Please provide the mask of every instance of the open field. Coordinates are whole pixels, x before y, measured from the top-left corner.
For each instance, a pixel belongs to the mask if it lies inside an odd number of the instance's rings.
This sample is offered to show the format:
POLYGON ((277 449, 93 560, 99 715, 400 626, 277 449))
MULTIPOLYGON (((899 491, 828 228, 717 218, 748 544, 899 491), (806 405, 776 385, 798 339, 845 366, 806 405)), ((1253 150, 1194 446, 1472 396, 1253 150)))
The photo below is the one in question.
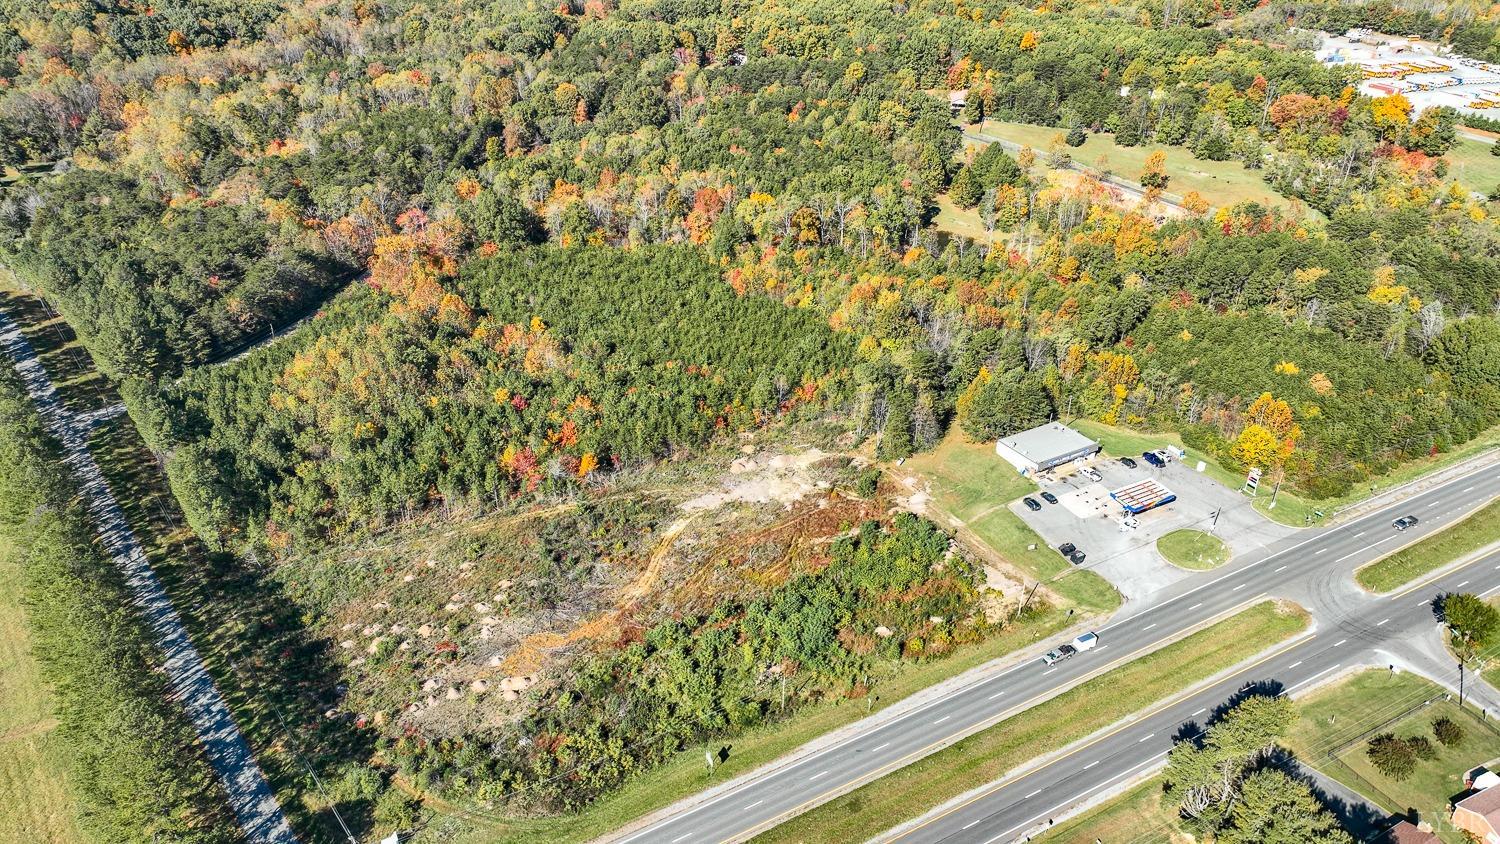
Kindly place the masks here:
POLYGON ((1185 569, 1196 570, 1209 570, 1224 564, 1229 558, 1229 551, 1225 544, 1216 537, 1202 531, 1183 529, 1166 534, 1157 541, 1157 549, 1168 562, 1185 569))
POLYGON ((67 767, 52 731, 56 725, 50 714, 51 698, 32 653, 21 601, 22 571, 15 549, 0 537, 0 844, 31 844, 37 842, 68 844, 84 840, 74 820, 75 805, 65 773, 67 767))
MULTIPOLYGON (((1324 499, 1308 500, 1283 487, 1278 494, 1276 508, 1269 508, 1271 488, 1263 484, 1253 504, 1258 511, 1277 522, 1294 526, 1317 524, 1343 507, 1453 465, 1500 446, 1500 425, 1487 430, 1468 442, 1444 452, 1403 462, 1387 472, 1370 478, 1354 486, 1346 495, 1324 499)), ((1182 447, 1189 453, 1188 464, 1193 465, 1199 460, 1206 462, 1206 474, 1233 489, 1243 486, 1244 475, 1227 469, 1210 456, 1198 450, 1187 448, 1175 432, 1148 432, 1107 425, 1088 419, 1079 418, 1068 421, 1069 425, 1101 443, 1105 452, 1113 456, 1139 456, 1142 451, 1172 445, 1182 447)))
POLYGON ((861 841, 911 819, 967 791, 999 779, 1020 764, 1073 743, 1291 637, 1305 629, 1309 620, 1304 610, 1265 601, 1169 645, 1098 676, 1040 704, 1029 706, 999 723, 771 829, 754 840, 761 842, 794 842, 818 840, 861 841))
POLYGON ((1118 796, 1099 805, 1031 839, 1036 844, 1093 844, 1097 840, 1135 844, 1158 844, 1162 842, 1185 842, 1190 840, 1178 828, 1176 814, 1164 805, 1162 798, 1163 779, 1159 776, 1154 776, 1118 796))
POLYGON ((1449 178, 1455 179, 1470 190, 1487 195, 1500 185, 1500 156, 1490 155, 1492 144, 1460 136, 1456 144, 1443 156, 1449 163, 1449 178))
POLYGON ((1466 771, 1500 757, 1500 732, 1467 708, 1461 710, 1454 701, 1443 699, 1444 690, 1421 677, 1373 669, 1353 676, 1299 700, 1300 716, 1286 743, 1299 758, 1392 812, 1414 809, 1437 826, 1440 837, 1455 844, 1464 840, 1444 820, 1449 799, 1464 790, 1463 778, 1466 771), (1399 783, 1376 770, 1366 755, 1367 732, 1390 732, 1401 737, 1424 735, 1430 739, 1437 753, 1431 760, 1418 760, 1414 774, 1399 783), (1431 722, 1442 715, 1461 725, 1465 740, 1449 748, 1433 739, 1431 722), (1423 701, 1440 698, 1424 706, 1423 701))
POLYGON ((1426 538, 1357 571, 1356 579, 1364 588, 1377 593, 1387 592, 1444 566, 1468 554, 1500 540, 1500 500, 1489 504, 1443 532, 1426 538))
MULTIPOLYGON (((1067 148, 1074 162, 1099 170, 1099 157, 1104 155, 1108 171, 1124 179, 1136 181, 1149 155, 1159 150, 1166 155, 1165 169, 1171 180, 1166 190, 1180 196, 1195 190, 1211 205, 1223 207, 1247 201, 1283 208, 1290 207, 1291 201, 1272 190, 1256 171, 1248 170, 1240 162, 1196 160, 1185 147, 1154 144, 1124 147, 1115 143, 1111 134, 1091 134, 1080 148, 1067 148)), ((1038 153, 1040 162, 1054 136, 1063 131, 1056 127, 986 120, 982 126, 982 132, 1017 144, 1029 146, 1038 153)))
MULTIPOLYGON (((1062 597, 1090 611, 1109 611, 1119 606, 1120 596, 1106 580, 1092 571, 1071 568, 1065 559, 1052 552, 1039 536, 1004 505, 1037 489, 1036 485, 997 455, 990 443, 970 443, 956 427, 934 450, 910 458, 902 468, 915 474, 931 493, 934 505, 959 522, 968 533, 1033 578, 1048 582, 1049 587, 1062 597)), ((960 526, 936 513, 933 519, 949 530, 960 526)))

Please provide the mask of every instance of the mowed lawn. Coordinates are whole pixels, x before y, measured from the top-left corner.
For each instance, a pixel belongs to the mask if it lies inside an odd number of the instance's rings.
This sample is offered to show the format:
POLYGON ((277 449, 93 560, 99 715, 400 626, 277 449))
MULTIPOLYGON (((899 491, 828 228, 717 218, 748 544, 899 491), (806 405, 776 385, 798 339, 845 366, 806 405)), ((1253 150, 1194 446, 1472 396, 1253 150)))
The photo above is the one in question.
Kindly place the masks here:
POLYGON ((1264 601, 1169 645, 1121 664, 1045 701, 1019 703, 1013 716, 779 825, 753 839, 759 842, 863 841, 919 816, 953 798, 999 779, 1023 763, 1072 744, 1304 631, 1309 617, 1300 607, 1264 601))
POLYGON ((1500 501, 1496 501, 1475 512, 1446 530, 1426 538, 1357 571, 1356 579, 1364 588, 1377 593, 1388 592, 1500 540, 1500 501))
MULTIPOLYGON (((1211 161, 1195 159, 1185 147, 1154 144, 1125 147, 1117 145, 1109 133, 1091 134, 1081 147, 1067 149, 1076 163, 1097 169, 1100 155, 1105 157, 1108 170, 1123 179, 1137 182, 1148 155, 1159 150, 1166 155, 1165 169, 1171 179, 1165 191, 1180 196, 1195 190, 1212 206, 1227 207, 1246 200, 1286 209, 1291 203, 1268 186, 1258 171, 1247 170, 1239 161, 1211 161)), ((1018 144, 1031 146, 1041 162, 1053 137, 1063 130, 1056 127, 986 120, 981 132, 1018 144)))
MULTIPOLYGON (((1463 775, 1473 768, 1500 758, 1500 732, 1467 707, 1461 710, 1454 701, 1442 699, 1445 690, 1421 677, 1375 669, 1359 673, 1298 700, 1300 717, 1286 743, 1299 758, 1392 812, 1416 809, 1423 818, 1438 823, 1445 818, 1448 801, 1464 790, 1463 775), (1414 774, 1398 782, 1377 771, 1367 758, 1365 733, 1376 729, 1403 737, 1426 736, 1437 750, 1433 760, 1418 760, 1414 774), (1448 748, 1434 739, 1431 723, 1441 715, 1456 721, 1465 733, 1463 742, 1448 748), (1440 698, 1425 707, 1423 701, 1440 698)), ((1437 830, 1441 838, 1455 844, 1464 840, 1444 821, 1437 830)))
POLYGON ((68 844, 84 840, 74 822, 74 801, 64 774, 65 766, 52 732, 55 723, 50 713, 51 699, 32 654, 20 599, 21 572, 15 549, 0 538, 0 844, 68 844))
POLYGON ((1222 541, 1206 532, 1188 529, 1181 529, 1169 533, 1161 537, 1157 543, 1157 548, 1161 555, 1171 563, 1182 568, 1201 571, 1216 568, 1229 560, 1229 550, 1222 541))
POLYGON ((1443 156, 1449 163, 1449 177, 1456 180, 1469 190, 1488 195, 1500 184, 1500 156, 1490 155, 1491 144, 1460 136, 1454 147, 1443 156))
POLYGON ((1124 793, 1031 838, 1032 844, 1093 844, 1097 840, 1135 844, 1158 844, 1162 842, 1185 842, 1189 840, 1180 830, 1176 814, 1162 799, 1163 780, 1159 775, 1148 779, 1124 793))
POLYGON ((963 528, 1014 566, 1030 576, 1047 582, 1052 591, 1088 610, 1109 611, 1119 606, 1120 596, 1106 580, 1092 571, 1073 568, 1007 506, 1010 502, 1037 491, 1038 487, 995 453, 993 443, 971 443, 956 426, 934 450, 909 458, 901 468, 915 475, 930 488, 936 506, 962 523, 957 526, 940 517, 934 519, 945 529, 963 528))

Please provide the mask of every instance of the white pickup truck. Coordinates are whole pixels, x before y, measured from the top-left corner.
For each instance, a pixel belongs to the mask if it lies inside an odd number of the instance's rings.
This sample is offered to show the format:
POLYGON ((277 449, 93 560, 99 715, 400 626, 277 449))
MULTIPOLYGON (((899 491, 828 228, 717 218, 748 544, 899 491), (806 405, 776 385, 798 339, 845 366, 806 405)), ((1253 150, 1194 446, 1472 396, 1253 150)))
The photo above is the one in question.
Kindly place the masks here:
POLYGON ((1044 664, 1050 666, 1069 658, 1081 652, 1094 648, 1099 643, 1099 638, 1096 633, 1090 632, 1080 635, 1071 642, 1049 652, 1042 657, 1044 664))

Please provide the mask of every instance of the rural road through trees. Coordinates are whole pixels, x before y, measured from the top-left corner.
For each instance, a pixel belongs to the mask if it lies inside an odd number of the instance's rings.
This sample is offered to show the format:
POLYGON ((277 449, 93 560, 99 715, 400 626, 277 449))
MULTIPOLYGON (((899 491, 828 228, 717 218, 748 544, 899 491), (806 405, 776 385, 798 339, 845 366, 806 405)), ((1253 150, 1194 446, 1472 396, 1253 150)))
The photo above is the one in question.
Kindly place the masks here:
POLYGON ((74 414, 65 408, 37 355, 14 321, 0 311, 0 346, 10 357, 49 432, 61 442, 67 467, 74 473, 103 544, 122 571, 136 603, 164 655, 163 668, 206 750, 207 757, 221 780, 247 841, 253 844, 292 844, 297 840, 279 804, 168 597, 87 446, 91 426, 119 408, 87 414, 74 414))

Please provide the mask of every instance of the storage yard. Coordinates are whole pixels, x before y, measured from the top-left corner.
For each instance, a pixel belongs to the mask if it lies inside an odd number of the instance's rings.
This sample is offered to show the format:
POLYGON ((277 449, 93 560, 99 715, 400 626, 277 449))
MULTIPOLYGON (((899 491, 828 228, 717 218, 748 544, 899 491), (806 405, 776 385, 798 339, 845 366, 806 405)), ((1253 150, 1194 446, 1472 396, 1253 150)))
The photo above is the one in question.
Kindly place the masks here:
POLYGON ((1455 54, 1447 47, 1431 42, 1357 29, 1341 35, 1324 34, 1316 57, 1327 65, 1351 65, 1359 68, 1362 76, 1360 91, 1370 96, 1379 97, 1399 93, 1411 100, 1415 113, 1432 106, 1448 106, 1473 114, 1500 114, 1500 66, 1455 54))

